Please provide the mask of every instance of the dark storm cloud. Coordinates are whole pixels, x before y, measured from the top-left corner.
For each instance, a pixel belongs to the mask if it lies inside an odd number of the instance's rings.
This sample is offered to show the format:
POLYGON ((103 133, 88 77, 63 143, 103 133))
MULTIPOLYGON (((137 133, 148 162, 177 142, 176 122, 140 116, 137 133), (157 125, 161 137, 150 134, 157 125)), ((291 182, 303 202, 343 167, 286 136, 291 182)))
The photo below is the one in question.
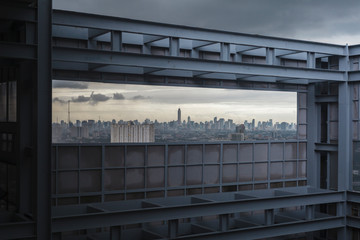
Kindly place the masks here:
POLYGON ((69 81, 53 81, 52 87, 55 88, 66 88, 83 89, 88 89, 88 83, 75 82, 69 81))
POLYGON ((66 101, 61 99, 57 97, 55 97, 54 99, 53 97, 53 101, 52 99, 53 103, 59 102, 57 103, 64 104, 66 103, 66 101))
POLYGON ((90 103, 94 105, 95 105, 100 102, 104 102, 109 100, 111 98, 103 94, 92 94, 90 98, 90 103))
POLYGON ((124 100, 125 98, 123 94, 119 93, 114 93, 113 95, 113 99, 116 100, 124 100))
POLYGON ((244 0, 240 1, 236 0, 199 0, 195 1, 191 0, 174 1, 168 0, 130 0, 126 1, 108 0, 54 0, 54 8, 59 8, 129 18, 176 24, 215 29, 292 38, 309 39, 323 38, 335 36, 341 36, 341 34, 360 34, 360 30, 357 26, 360 19, 360 15, 358 13, 360 9, 360 3, 355 0, 346 0, 342 1, 334 0, 300 0, 296 1, 282 0, 244 0))
POLYGON ((71 101, 74 102, 88 102, 90 99, 90 97, 86 97, 83 95, 81 95, 75 98, 72 98, 71 101))

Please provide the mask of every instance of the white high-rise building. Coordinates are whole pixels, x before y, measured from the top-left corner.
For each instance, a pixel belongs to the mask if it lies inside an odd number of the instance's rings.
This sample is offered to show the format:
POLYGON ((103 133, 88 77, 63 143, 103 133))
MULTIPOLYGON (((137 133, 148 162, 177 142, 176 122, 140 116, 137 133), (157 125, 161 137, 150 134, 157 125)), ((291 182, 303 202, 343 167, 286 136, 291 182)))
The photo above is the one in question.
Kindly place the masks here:
POLYGON ((129 124, 112 124, 111 129, 111 143, 121 143, 128 142, 133 143, 154 142, 155 142, 155 129, 153 124, 146 124, 136 125, 128 123, 129 124))

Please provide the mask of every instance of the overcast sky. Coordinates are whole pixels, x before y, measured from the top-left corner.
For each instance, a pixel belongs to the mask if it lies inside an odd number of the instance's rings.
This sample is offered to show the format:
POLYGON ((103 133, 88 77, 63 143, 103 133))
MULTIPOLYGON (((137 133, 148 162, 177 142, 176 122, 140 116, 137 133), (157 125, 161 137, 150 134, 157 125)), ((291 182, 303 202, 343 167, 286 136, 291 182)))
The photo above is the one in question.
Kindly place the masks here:
MULTIPOLYGON (((353 0, 213 0, 53 0, 54 9, 61 9, 151 21, 239 32, 324 42, 339 44, 360 44, 360 29, 358 25, 360 21, 360 1, 353 0)), ((114 109, 122 108, 125 113, 126 106, 134 112, 137 105, 144 107, 138 112, 144 112, 153 119, 162 117, 150 114, 146 109, 155 109, 159 112, 168 112, 175 115, 178 107, 183 108, 183 116, 191 115, 195 121, 196 115, 202 113, 207 118, 228 112, 224 104, 220 109, 218 105, 212 104, 206 107, 204 101, 212 102, 206 97, 202 100, 196 99, 200 105, 195 106, 185 102, 175 102, 166 100, 166 94, 152 95, 146 95, 147 89, 137 87, 137 89, 129 87, 125 89, 105 84, 101 85, 87 82, 86 87, 77 84, 70 86, 66 83, 56 82, 53 91, 55 99, 54 103, 53 120, 57 118, 66 120, 67 109, 63 101, 72 100, 72 119, 97 119, 101 115, 104 120, 112 118, 126 119, 133 118, 130 110, 125 114, 118 114, 114 109), (210 109, 206 114, 203 109, 210 109), (192 106, 193 112, 187 110, 192 106), (220 113, 221 108, 225 109, 220 113), (113 95, 117 93, 123 95, 113 95), (166 105, 163 101, 168 101, 166 105)), ((253 111, 252 115, 257 119, 272 118, 287 121, 295 120, 294 112, 296 101, 295 94, 283 95, 281 103, 275 103, 279 93, 261 93, 253 92, 249 93, 239 91, 234 93, 226 92, 233 102, 239 103, 240 99, 252 107, 253 111), (290 107, 287 114, 277 115, 273 112, 273 117, 256 115, 266 111, 262 108, 271 99, 272 109, 283 109, 283 103, 290 107), (255 104, 250 103, 253 99, 257 99, 255 104)), ((159 88, 163 90, 155 92, 171 92, 171 89, 159 88)), ((220 92, 214 92, 208 91, 221 98, 220 92)), ((239 106, 227 104, 238 111, 239 106)), ((144 115, 139 114, 139 120, 143 120, 144 115)), ((188 89, 187 93, 190 97, 193 93, 188 89)), ((253 118, 242 116, 237 118, 253 118)))
POLYGON ((128 18, 146 20, 207 28, 274 36, 335 43, 340 44, 360 44, 360 29, 357 25, 360 21, 360 1, 356 0, 53 0, 53 8, 62 9, 128 18))
POLYGON ((205 88, 175 87, 144 85, 116 84, 88 83, 75 83, 67 81, 53 81, 53 121, 62 120, 67 120, 68 102, 70 100, 71 121, 93 119, 110 120, 114 119, 119 120, 138 120, 142 122, 147 118, 153 121, 156 119, 161 122, 166 122, 177 120, 177 109, 181 109, 182 120, 187 120, 189 115, 192 121, 201 122, 210 121, 215 117, 220 118, 231 119, 238 124, 242 123, 246 120, 251 121, 253 117, 258 121, 266 121, 272 118, 274 122, 296 122, 296 93, 290 92, 279 92, 275 93, 268 91, 240 90, 233 89, 205 88))

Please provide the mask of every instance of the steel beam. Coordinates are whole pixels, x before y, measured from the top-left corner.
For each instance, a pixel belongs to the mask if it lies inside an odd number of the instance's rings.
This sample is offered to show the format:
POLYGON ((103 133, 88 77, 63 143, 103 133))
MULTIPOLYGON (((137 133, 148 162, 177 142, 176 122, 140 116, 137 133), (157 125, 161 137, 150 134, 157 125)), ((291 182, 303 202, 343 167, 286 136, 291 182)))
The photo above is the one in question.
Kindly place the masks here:
POLYGON ((349 56, 355 56, 360 55, 360 45, 352 45, 354 46, 349 46, 349 56))
POLYGON ((79 49, 60 47, 54 47, 53 52, 53 61, 60 61, 80 63, 92 63, 113 65, 145 67, 154 68, 179 70, 213 72, 218 73, 243 74, 266 76, 272 76, 292 78, 332 81, 346 81, 344 72, 340 71, 322 70, 316 69, 294 68, 269 65, 253 64, 208 60, 187 58, 164 56, 157 56, 141 54, 108 51, 88 49, 79 49))
POLYGON ((348 126, 352 124, 352 118, 350 108, 351 104, 350 95, 350 85, 346 82, 339 84, 339 95, 338 110, 339 108, 338 117, 338 130, 339 128, 338 137, 338 166, 337 170, 338 172, 338 190, 351 190, 352 188, 351 184, 352 180, 352 165, 351 161, 352 159, 350 151, 352 143, 352 132, 350 135, 350 127, 348 126))
POLYGON ((57 25, 74 26, 88 28, 95 28, 99 29, 120 31, 168 37, 175 37, 179 38, 213 42, 217 42, 263 47, 267 47, 281 49, 285 49, 297 51, 322 53, 332 55, 344 55, 344 46, 337 45, 296 40, 262 36, 214 30, 183 26, 133 20, 106 16, 89 14, 59 10, 54 10, 53 23, 57 25))
POLYGON ((315 102, 318 103, 337 103, 338 101, 338 96, 333 96, 325 95, 323 96, 316 96, 315 98, 315 102))
POLYGON ((78 215, 58 216, 53 216, 53 232, 71 231, 71 230, 123 225, 157 221, 170 220, 175 218, 187 218, 212 215, 229 214, 236 212, 246 212, 259 210, 263 210, 265 205, 269 209, 292 207, 296 206, 311 205, 339 202, 344 202, 344 192, 330 192, 325 193, 320 193, 300 195, 279 196, 271 198, 252 198, 244 200, 240 200, 220 202, 210 202, 176 206, 162 207, 146 208, 133 210, 129 209, 125 211, 115 211, 99 213, 91 213, 78 215))
POLYGON ((315 84, 311 84, 308 86, 307 101, 307 123, 308 121, 307 130, 307 184, 312 187, 316 188, 320 188, 320 165, 318 159, 318 155, 315 151, 315 144, 318 138, 318 131, 319 123, 318 125, 319 120, 318 107, 315 101, 315 84))
POLYGON ((258 239, 274 237, 300 233, 310 232, 344 227, 345 225, 343 217, 331 217, 329 218, 321 219, 309 221, 302 221, 290 223, 272 225, 268 226, 254 227, 243 229, 236 229, 225 232, 208 233, 186 236, 180 237, 176 239, 210 240, 225 239, 229 240, 248 239, 258 239))
MULTIPOLYGON (((270 88, 268 84, 263 87, 246 82, 251 85, 241 85, 242 81, 237 81, 241 84, 236 84, 227 86, 221 84, 222 79, 204 78, 198 79, 197 75, 192 78, 181 78, 183 82, 176 82, 172 83, 168 81, 171 80, 171 77, 162 76, 146 75, 148 74, 140 75, 135 75, 141 78, 134 80, 130 75, 119 73, 93 72, 87 71, 88 67, 83 65, 83 71, 71 70, 61 70, 61 68, 54 67, 58 70, 53 70, 53 79, 56 80, 89 81, 96 82, 119 83, 128 84, 150 84, 155 85, 178 86, 182 86, 216 88, 241 89, 251 89, 280 91, 303 92, 307 91, 303 89, 296 89, 292 88, 284 87, 284 84, 279 84, 277 88, 277 83, 273 83, 270 88), (218 81, 218 85, 212 85, 206 84, 206 80, 213 81, 218 81)), ((210 73, 201 73, 197 72, 198 75, 201 76, 210 73)), ((144 68, 146 74, 146 70, 151 70, 151 68, 144 68)), ((156 71, 159 69, 154 69, 152 70, 156 71)))
POLYGON ((360 192, 356 192, 348 191, 347 194, 347 201, 349 202, 360 203, 360 192))
POLYGON ((357 228, 355 229, 360 229, 360 217, 352 216, 347 216, 347 220, 346 224, 348 227, 357 228))
POLYGON ((51 115, 52 99, 51 95, 52 83, 52 60, 51 55, 52 31, 52 2, 47 0, 38 0, 38 10, 37 37, 38 41, 37 54, 37 77, 36 86, 34 86, 36 95, 34 100, 35 124, 35 152, 34 169, 35 177, 34 182, 36 199, 34 199, 35 207, 36 229, 37 239, 51 239, 51 160, 51 115))
POLYGON ((333 144, 319 143, 315 143, 315 151, 321 151, 334 152, 338 151, 338 146, 337 144, 333 144))
POLYGON ((360 71, 349 71, 348 74, 348 80, 349 82, 353 82, 360 81, 360 71))
POLYGON ((307 67, 310 68, 314 68, 316 67, 316 63, 315 54, 314 52, 307 52, 307 67))

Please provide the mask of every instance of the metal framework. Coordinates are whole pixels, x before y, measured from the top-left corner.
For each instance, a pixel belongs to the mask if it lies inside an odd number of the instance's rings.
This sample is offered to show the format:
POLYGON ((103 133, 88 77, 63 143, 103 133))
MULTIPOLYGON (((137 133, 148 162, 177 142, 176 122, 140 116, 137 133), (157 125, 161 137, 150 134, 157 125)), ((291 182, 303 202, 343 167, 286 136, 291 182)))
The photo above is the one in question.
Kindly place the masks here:
POLYGON ((41 0, 18 0, 0 2, 0 145, 0 237, 8 239, 216 239, 260 239, 264 238, 285 239, 360 239, 360 196, 358 192, 360 184, 360 46, 337 45, 212 30, 57 10, 52 10, 51 1, 41 0), (150 144, 51 144, 51 79, 138 84, 288 91, 297 92, 298 133, 296 140, 259 142, 150 144))

